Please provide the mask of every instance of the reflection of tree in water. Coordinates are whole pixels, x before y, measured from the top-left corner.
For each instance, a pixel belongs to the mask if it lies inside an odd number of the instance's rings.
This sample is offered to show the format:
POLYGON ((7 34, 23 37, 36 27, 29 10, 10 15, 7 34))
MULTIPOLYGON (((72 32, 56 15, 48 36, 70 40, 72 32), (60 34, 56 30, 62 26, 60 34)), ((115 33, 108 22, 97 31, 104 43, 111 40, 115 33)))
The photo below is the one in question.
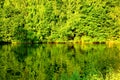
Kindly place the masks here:
POLYGON ((18 47, 14 48, 14 50, 13 50, 17 60, 20 62, 24 62, 25 58, 28 56, 27 45, 19 45, 21 46, 16 46, 18 47))
POLYGON ((76 53, 74 45, 68 45, 67 48, 68 46, 68 51, 71 52, 72 52, 71 57, 71 58, 74 57, 75 59, 76 53))
POLYGON ((52 79, 56 73, 57 74, 58 74, 57 78, 59 79, 60 78, 60 74, 64 73, 63 72, 67 73, 67 64, 64 62, 63 61, 60 65, 60 63, 56 61, 55 60, 53 64, 49 63, 45 68, 45 74, 47 75, 46 78, 46 79, 51 80, 52 80, 52 79))
POLYGON ((25 59, 30 57, 32 54, 32 59, 35 58, 35 55, 33 54, 35 51, 35 50, 38 46, 39 45, 29 44, 19 44, 19 45, 12 47, 11 48, 11 52, 13 52, 15 57, 16 62, 15 60, 16 63, 14 64, 18 65, 18 64, 20 65, 16 68, 13 68, 15 67, 11 65, 11 66, 7 68, 6 73, 7 71, 6 78, 8 80, 9 78, 13 78, 17 80, 17 79, 21 77, 25 79, 25 80, 29 79, 30 76, 29 76, 31 73, 37 71, 35 70, 34 69, 32 66, 33 63, 34 65, 34 61, 33 61, 32 60, 29 62, 26 62, 25 59), (31 66, 27 65, 30 64, 31 66), (32 61, 33 62, 32 63, 30 62, 32 61), (30 70, 28 69, 32 69, 30 70), (32 70, 33 69, 33 72, 32 70))
POLYGON ((83 53, 84 57, 84 66, 82 68, 81 74, 81 78, 87 78, 91 76, 92 78, 92 75, 98 75, 104 78, 105 79, 106 79, 106 75, 110 73, 110 71, 113 71, 118 70, 118 65, 120 65, 119 52, 119 50, 118 49, 113 47, 112 49, 111 47, 111 49, 104 46, 98 46, 100 45, 94 46, 96 45, 92 46, 88 49, 84 51, 83 49, 83 51, 84 55, 83 53))
POLYGON ((3 8, 4 4, 4 1, 6 0, 1 0, 0 3, 0 8, 3 8))
POLYGON ((97 66, 97 69, 101 72, 104 79, 106 78, 106 75, 110 73, 110 71, 114 70, 112 71, 118 71, 119 69, 120 61, 119 56, 120 52, 119 54, 119 49, 117 47, 113 47, 111 48, 106 48, 104 53, 101 58, 102 59, 98 59, 98 61, 97 61, 99 66, 97 66))
POLYGON ((0 38, 0 44, 2 40, 2 39, 1 35, 0 38))
POLYGON ((37 46, 30 44, 20 44, 20 45, 16 47, 15 46, 13 50, 17 60, 20 62, 24 62, 25 58, 29 55, 33 53, 33 51, 32 50, 37 46))
MULTIPOLYGON (((82 80, 88 80, 88 78, 90 78, 95 75, 98 75, 98 77, 106 78, 106 75, 108 75, 110 71, 110 69, 114 70, 118 70, 119 62, 120 62, 119 57, 119 50, 116 48, 108 48, 104 45, 92 45, 88 46, 88 45, 84 48, 78 45, 54 45, 42 44, 36 45, 24 44, 20 44, 22 45, 15 46, 10 49, 10 50, 12 54, 9 54, 10 56, 14 56, 16 58, 11 58, 12 62, 14 62, 14 65, 11 65, 9 68, 8 66, 6 72, 9 79, 9 76, 14 76, 13 79, 15 76, 22 77, 20 76, 25 77, 26 80, 32 78, 32 79, 36 79, 40 78, 49 80, 53 79, 53 78, 57 80, 66 78, 70 77, 68 80, 74 75, 78 75, 77 76, 73 78, 79 78, 78 77, 82 80), (18 63, 19 64, 20 64, 18 68, 17 69, 15 68, 18 63), (16 65, 15 64, 16 62, 16 65)), ((8 53, 6 50, 6 56, 8 56, 8 55, 9 50, 8 53)), ((7 62, 10 63, 9 61, 7 62)), ((10 59, 6 59, 8 60, 10 59)), ((78 80, 80 79, 76 79, 78 80)))

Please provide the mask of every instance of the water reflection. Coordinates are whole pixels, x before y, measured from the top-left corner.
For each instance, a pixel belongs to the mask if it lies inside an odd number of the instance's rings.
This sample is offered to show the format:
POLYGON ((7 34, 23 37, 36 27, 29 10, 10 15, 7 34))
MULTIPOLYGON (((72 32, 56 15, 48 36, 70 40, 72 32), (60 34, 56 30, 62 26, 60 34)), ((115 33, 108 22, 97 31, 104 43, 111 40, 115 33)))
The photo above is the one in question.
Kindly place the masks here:
POLYGON ((1 45, 0 48, 0 80, 45 80, 95 80, 93 79, 98 80, 108 79, 108 80, 116 78, 119 79, 119 77, 113 76, 111 76, 111 75, 119 74, 119 70, 120 62, 119 55, 120 57, 120 46, 116 45, 115 45, 112 47, 108 47, 108 46, 104 44, 100 45, 87 45, 73 44, 75 45, 69 44, 38 44, 34 45, 26 44, 20 44, 18 45, 1 45))

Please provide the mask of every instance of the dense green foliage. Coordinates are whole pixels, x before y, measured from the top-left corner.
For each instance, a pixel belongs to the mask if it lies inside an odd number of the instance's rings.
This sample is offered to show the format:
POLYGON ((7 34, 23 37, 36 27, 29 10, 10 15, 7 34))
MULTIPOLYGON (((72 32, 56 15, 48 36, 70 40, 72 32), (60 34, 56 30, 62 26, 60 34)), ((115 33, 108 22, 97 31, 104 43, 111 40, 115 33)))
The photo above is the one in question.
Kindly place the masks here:
POLYGON ((116 40, 120 40, 120 1, 118 0, 31 0, 0 0, 0 41, 6 41, 17 42, 24 41, 28 42, 47 41, 88 41, 86 42, 93 41, 97 41, 116 40))
POLYGON ((73 45, 59 44, 55 45, 51 44, 31 45, 22 44, 20 45, 15 45, 17 46, 11 45, 5 45, 1 46, 0 44, 0 80, 119 80, 120 78, 120 66, 120 45, 114 45, 113 47, 109 47, 105 45, 73 45))

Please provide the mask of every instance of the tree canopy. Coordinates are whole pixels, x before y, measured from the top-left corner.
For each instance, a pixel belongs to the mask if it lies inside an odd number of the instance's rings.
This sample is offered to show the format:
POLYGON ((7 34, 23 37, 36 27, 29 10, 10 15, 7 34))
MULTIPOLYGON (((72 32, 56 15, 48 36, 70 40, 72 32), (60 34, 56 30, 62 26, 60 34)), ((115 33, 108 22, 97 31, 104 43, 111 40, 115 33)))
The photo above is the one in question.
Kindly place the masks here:
POLYGON ((116 40, 120 41, 120 1, 118 0, 68 0, 21 0, 0 0, 0 41, 19 42, 38 42, 36 41, 43 42, 47 42, 52 41, 50 42, 63 41, 81 41, 88 42, 99 41, 116 40))

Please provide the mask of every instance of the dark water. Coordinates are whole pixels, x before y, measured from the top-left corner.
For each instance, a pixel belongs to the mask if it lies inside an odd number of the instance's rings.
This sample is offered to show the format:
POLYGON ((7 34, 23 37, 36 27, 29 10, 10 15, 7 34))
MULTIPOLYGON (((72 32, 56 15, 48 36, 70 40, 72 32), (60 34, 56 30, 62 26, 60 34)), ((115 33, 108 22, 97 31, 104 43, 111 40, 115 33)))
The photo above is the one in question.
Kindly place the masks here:
POLYGON ((118 79, 115 80, 117 80, 120 78, 117 76, 112 76, 117 74, 118 75, 120 67, 120 46, 116 45, 109 46, 104 44, 98 45, 87 45, 73 44, 75 45, 69 44, 39 44, 35 45, 25 44, 21 44, 17 45, 0 45, 0 80, 114 80, 114 77, 118 79))

